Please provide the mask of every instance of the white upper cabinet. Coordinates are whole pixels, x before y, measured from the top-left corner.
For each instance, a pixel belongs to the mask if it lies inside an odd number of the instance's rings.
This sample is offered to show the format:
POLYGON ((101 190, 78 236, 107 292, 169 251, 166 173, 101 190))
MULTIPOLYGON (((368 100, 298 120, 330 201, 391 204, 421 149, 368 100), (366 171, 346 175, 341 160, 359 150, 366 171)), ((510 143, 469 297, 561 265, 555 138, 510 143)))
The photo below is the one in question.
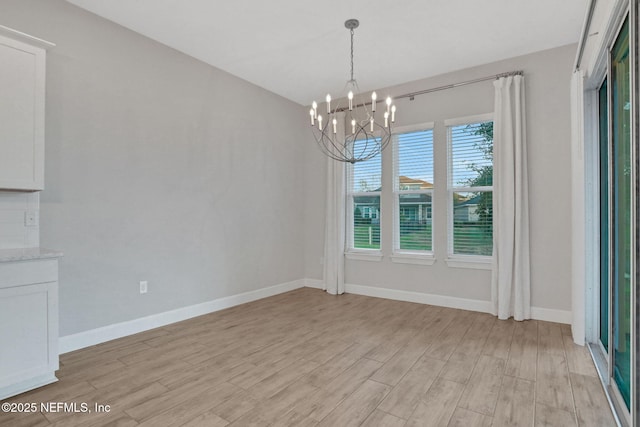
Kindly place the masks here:
POLYGON ((46 50, 54 46, 48 42, 5 27, 0 27, 0 190, 12 190, 35 191, 44 189, 45 87, 46 50))

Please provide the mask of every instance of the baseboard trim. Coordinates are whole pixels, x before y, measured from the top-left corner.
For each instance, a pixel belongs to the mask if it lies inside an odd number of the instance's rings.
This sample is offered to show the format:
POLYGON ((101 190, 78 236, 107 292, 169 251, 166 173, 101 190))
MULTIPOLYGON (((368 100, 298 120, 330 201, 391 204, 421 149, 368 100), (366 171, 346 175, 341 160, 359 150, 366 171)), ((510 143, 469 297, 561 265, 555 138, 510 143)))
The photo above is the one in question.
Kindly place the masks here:
POLYGON ((432 305, 465 310, 491 313, 491 303, 488 301, 475 300, 456 297, 399 290, 351 284, 345 284, 346 292, 355 294, 389 299, 410 302, 432 305))
POLYGON ((0 400, 20 394, 27 391, 53 383, 58 381, 53 372, 41 375, 40 375, 18 383, 0 387, 0 400))
POLYGON ((306 286, 306 279, 293 281, 235 295, 229 296, 206 302, 115 324, 61 337, 59 341, 59 347, 60 355, 115 339, 138 333, 195 317, 211 313, 242 304, 265 298, 298 289, 306 286))
POLYGON ((324 290, 324 283, 322 280, 305 278, 304 280, 303 278, 304 286, 306 287, 324 290))
POLYGON ((565 324, 572 324, 572 312, 568 311, 553 309, 544 308, 538 307, 531 307, 531 314, 533 319, 546 321, 565 324))
MULTIPOLYGON (((59 342, 60 355, 66 353, 163 326, 250 302, 287 292, 304 287, 323 289, 324 285, 322 280, 305 278, 248 292, 221 298, 203 303, 181 308, 74 334, 60 337, 59 342)), ((491 302, 448 296, 351 284, 345 284, 346 292, 360 295, 460 309, 472 311, 491 313, 491 302)), ((532 319, 568 324, 572 323, 572 313, 568 311, 535 307, 531 307, 532 319)))
MULTIPOLYGON (((488 313, 492 313, 492 305, 490 301, 475 300, 456 297, 398 290, 351 284, 346 284, 346 292, 356 294, 402 301, 426 304, 451 308, 488 313)), ((571 324, 572 318, 572 312, 568 311, 535 307, 531 307, 531 313, 532 319, 566 324, 571 324)))

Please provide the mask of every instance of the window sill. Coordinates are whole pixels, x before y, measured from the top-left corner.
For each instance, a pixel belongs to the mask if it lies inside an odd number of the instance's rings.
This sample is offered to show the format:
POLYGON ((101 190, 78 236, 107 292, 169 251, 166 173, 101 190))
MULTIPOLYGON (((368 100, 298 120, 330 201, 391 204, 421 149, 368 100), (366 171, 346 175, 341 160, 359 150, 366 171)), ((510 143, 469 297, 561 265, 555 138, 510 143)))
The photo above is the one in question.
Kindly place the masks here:
POLYGON ((457 256, 455 257, 450 257, 445 260, 448 266, 454 268, 465 268, 469 269, 490 270, 492 269, 492 257, 480 256, 457 256))
POLYGON ((350 260, 367 261, 374 262, 378 262, 382 261, 383 257, 382 252, 378 251, 371 251, 363 252, 365 251, 359 252, 352 251, 350 252, 345 252, 345 257, 350 260))
POLYGON ((407 253, 398 252, 391 255, 392 262, 397 263, 405 264, 426 265, 433 265, 436 260, 433 254, 407 253))

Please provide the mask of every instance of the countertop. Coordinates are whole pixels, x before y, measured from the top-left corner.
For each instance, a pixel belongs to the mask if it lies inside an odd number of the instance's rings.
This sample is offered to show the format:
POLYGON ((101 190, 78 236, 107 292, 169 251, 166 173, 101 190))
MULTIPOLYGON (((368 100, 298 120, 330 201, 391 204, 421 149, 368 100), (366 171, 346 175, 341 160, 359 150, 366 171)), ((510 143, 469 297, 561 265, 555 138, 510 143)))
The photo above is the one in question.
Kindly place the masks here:
POLYGON ((56 258, 62 257, 63 253, 59 251, 40 247, 34 248, 4 249, 0 249, 0 262, 7 262, 22 261, 56 258))

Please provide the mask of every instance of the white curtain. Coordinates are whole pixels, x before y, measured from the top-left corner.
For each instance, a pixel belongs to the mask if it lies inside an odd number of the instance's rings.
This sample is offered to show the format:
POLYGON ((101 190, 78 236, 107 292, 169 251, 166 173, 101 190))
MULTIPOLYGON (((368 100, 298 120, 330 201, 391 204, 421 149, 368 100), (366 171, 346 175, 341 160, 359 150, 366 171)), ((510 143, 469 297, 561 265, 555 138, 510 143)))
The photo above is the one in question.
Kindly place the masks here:
POLYGON ((528 185, 525 114, 524 79, 521 75, 502 77, 495 81, 494 145, 493 198, 494 231, 493 242, 492 289, 493 312, 500 319, 507 319, 512 316, 517 320, 531 319, 530 290, 530 267, 528 185))
MULTIPOLYGON (((327 157, 327 183, 326 208, 324 262, 323 281, 325 290, 332 295, 343 294, 345 290, 344 279, 345 220, 345 169, 345 163, 327 157)), ((344 138, 344 113, 340 113, 337 130, 344 138)))

